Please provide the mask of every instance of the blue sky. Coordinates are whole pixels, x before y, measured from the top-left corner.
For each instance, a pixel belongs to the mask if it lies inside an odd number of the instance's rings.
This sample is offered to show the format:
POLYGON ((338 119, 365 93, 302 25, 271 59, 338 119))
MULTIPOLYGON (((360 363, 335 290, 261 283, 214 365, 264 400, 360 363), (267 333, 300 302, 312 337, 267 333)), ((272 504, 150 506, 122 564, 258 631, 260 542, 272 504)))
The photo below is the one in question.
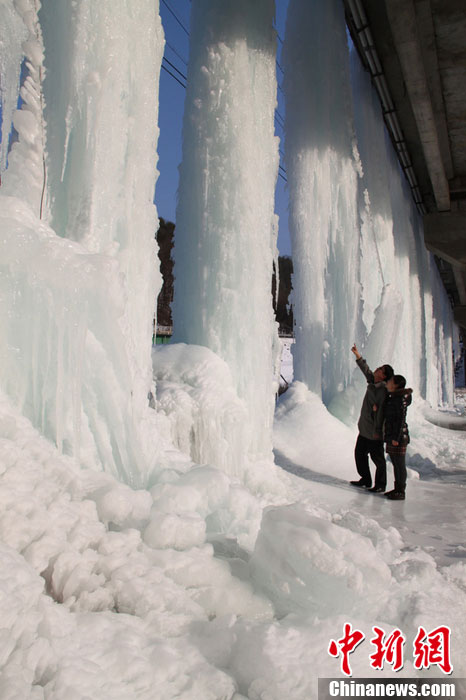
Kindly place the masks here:
MULTIPOLYGON (((191 0, 160 0, 160 12, 165 33, 166 43, 160 81, 159 118, 160 135, 158 148, 159 156, 158 170, 160 174, 156 186, 155 200, 159 217, 176 222, 176 196, 178 185, 178 166, 181 160, 181 139, 185 89, 189 51, 189 35, 191 0)), ((283 130, 284 104, 282 91, 278 89, 278 106, 275 122, 276 134, 280 137, 281 167, 277 184, 275 209, 280 218, 278 244, 281 254, 290 255, 291 251, 288 229, 288 201, 283 160, 283 130)), ((284 37, 286 14, 288 0, 276 0, 277 11, 276 22, 279 37, 277 58, 280 63, 281 41, 284 37)), ((280 85, 284 74, 277 65, 277 78, 280 85)))

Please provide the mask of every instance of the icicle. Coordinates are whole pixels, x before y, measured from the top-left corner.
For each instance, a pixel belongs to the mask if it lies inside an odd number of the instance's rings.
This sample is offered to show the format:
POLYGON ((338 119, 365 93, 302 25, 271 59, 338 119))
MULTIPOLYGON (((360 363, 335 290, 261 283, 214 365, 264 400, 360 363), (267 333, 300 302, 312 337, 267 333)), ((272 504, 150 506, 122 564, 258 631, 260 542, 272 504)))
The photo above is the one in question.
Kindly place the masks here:
POLYGON ((81 457, 86 466, 98 464, 135 486, 146 483, 157 452, 152 410, 148 408, 147 393, 153 386, 151 354, 152 321, 159 282, 154 236, 158 220, 152 198, 157 174, 157 136, 158 80, 163 49, 163 36, 157 3, 146 0, 134 4, 124 1, 92 3, 87 0, 47 0, 37 16, 39 5, 30 0, 17 0, 18 14, 28 31, 23 46, 28 72, 21 91, 24 104, 13 118, 20 137, 11 152, 0 195, 1 238, 0 243, 0 384, 21 410, 67 454, 81 457), (41 207, 43 187, 43 135, 42 62, 43 52, 47 60, 45 87, 48 136, 47 208, 41 207), (66 157, 64 119, 69 116, 69 133, 66 157), (64 179, 59 178, 65 160, 64 179), (57 231, 47 224, 54 220, 57 231))
POLYGON ((222 358, 229 366, 238 395, 247 405, 248 435, 242 448, 253 459, 271 456, 274 397, 274 372, 273 339, 276 332, 272 309, 271 284, 276 232, 273 225, 274 191, 278 169, 278 144, 274 132, 274 111, 276 100, 275 54, 276 39, 273 27, 274 3, 270 0, 243 0, 232 3, 219 3, 215 0, 198 0, 192 3, 191 51, 183 139, 183 160, 180 170, 179 201, 174 255, 175 271, 174 332, 177 341, 207 346, 222 358))
POLYGON ((293 251, 294 283, 293 297, 296 341, 293 347, 294 377, 323 398, 326 403, 348 382, 351 369, 347 349, 353 341, 359 304, 358 267, 359 245, 359 223, 357 213, 357 170, 361 165, 354 160, 354 146, 348 51, 343 6, 339 0, 290 0, 283 56, 286 105, 285 129, 286 133, 285 156, 290 195, 290 215, 289 224, 293 251))
POLYGON ((20 86, 20 72, 23 55, 22 45, 27 36, 26 28, 22 19, 16 8, 13 0, 0 2, 0 25, 2 29, 2 34, 0 40, 0 96, 2 123, 0 154, 0 175, 6 168, 10 133, 12 124, 13 114, 16 109, 20 86))
POLYGON ((28 203, 38 218, 42 218, 43 200, 46 174, 44 165, 45 135, 45 125, 43 119, 42 83, 43 73, 43 53, 42 36, 37 14, 41 4, 36 0, 17 0, 15 6, 24 24, 25 41, 21 44, 27 73, 20 92, 23 103, 21 109, 14 111, 13 124, 18 134, 18 141, 13 144, 8 159, 8 168, 3 177, 2 193, 6 195, 18 196, 28 203))

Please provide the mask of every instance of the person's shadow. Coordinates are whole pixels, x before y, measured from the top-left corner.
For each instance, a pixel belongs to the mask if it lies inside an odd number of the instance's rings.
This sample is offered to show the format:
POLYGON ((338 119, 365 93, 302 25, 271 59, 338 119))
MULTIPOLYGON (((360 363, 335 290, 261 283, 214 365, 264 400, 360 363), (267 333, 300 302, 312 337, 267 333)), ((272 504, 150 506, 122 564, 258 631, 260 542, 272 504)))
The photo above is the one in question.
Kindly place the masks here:
POLYGON ((286 471, 297 476, 307 480, 324 484, 341 487, 349 488, 348 481, 337 477, 320 472, 315 471, 297 464, 284 455, 280 450, 274 448, 275 463, 280 467, 286 471))

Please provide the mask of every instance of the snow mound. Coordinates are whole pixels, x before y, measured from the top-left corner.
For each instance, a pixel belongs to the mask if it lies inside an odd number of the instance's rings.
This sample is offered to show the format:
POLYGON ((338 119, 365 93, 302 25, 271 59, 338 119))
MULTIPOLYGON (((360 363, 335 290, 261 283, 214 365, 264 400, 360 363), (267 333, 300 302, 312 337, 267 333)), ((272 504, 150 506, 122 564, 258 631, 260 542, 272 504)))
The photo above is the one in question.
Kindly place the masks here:
POLYGON ((156 379, 157 399, 157 408, 169 417, 173 444, 198 464, 209 463, 233 475, 239 475, 244 471, 247 415, 245 404, 239 399, 234 388, 230 370, 225 362, 207 348, 179 343, 156 347, 153 352, 154 375, 156 379))
POLYGON ((296 464, 311 470, 347 480, 354 477, 355 471, 353 455, 356 433, 329 413, 319 397, 308 389, 302 382, 294 382, 280 400, 276 412, 274 434, 274 448, 284 454, 296 464))
POLYGON ((273 507, 265 509, 261 528, 251 562, 253 578, 272 600, 279 615, 307 612, 324 617, 338 613, 357 614, 362 612, 375 614, 381 602, 380 592, 390 583, 391 575, 388 566, 379 556, 371 541, 366 537, 311 514, 298 505, 283 507, 273 507))
POLYGON ((219 692, 230 698, 235 689, 234 683, 226 674, 210 666, 195 647, 182 638, 169 638, 154 634, 152 619, 105 612, 98 615, 87 613, 75 614, 65 606, 56 606, 44 590, 44 582, 22 556, 0 543, 0 585, 2 593, 0 600, 0 638, 2 643, 0 693, 1 698, 26 698, 58 700, 65 698, 98 698, 102 700, 125 700, 129 689, 132 697, 149 700, 155 695, 166 698, 193 697, 216 699, 219 692))
POLYGON ((2 398, 0 402, 0 565, 2 664, 1 697, 41 698, 90 697, 113 700, 128 697, 128 689, 137 698, 171 697, 207 698, 232 697, 236 685, 221 671, 211 667, 185 636, 191 623, 228 614, 243 614, 254 619, 271 619, 271 603, 253 591, 252 585, 233 576, 228 563, 214 556, 214 548, 205 541, 206 519, 221 502, 226 511, 229 477, 213 469, 201 468, 186 476, 185 486, 196 496, 198 510, 185 511, 165 513, 161 505, 172 506, 164 489, 134 491, 104 473, 78 469, 72 459, 62 455, 2 398), (162 541, 167 529, 162 526, 164 518, 182 522, 182 527, 169 531, 170 542, 162 541), (210 481, 210 489, 202 493, 202 482, 210 481))

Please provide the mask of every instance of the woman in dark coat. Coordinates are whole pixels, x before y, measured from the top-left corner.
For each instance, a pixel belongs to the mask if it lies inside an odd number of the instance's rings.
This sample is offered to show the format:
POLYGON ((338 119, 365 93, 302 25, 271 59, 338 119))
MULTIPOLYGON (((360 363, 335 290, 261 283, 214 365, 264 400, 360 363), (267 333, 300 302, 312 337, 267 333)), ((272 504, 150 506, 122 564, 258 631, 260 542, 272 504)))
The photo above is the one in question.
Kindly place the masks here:
POLYGON ((395 485, 394 490, 384 494, 391 500, 405 500, 406 478, 407 474, 405 461, 406 449, 409 442, 409 434, 406 419, 407 409, 412 400, 412 389, 406 388, 406 379, 401 375, 394 375, 387 383, 388 393, 384 408, 384 440, 386 444, 386 450, 390 457, 393 465, 395 485))

